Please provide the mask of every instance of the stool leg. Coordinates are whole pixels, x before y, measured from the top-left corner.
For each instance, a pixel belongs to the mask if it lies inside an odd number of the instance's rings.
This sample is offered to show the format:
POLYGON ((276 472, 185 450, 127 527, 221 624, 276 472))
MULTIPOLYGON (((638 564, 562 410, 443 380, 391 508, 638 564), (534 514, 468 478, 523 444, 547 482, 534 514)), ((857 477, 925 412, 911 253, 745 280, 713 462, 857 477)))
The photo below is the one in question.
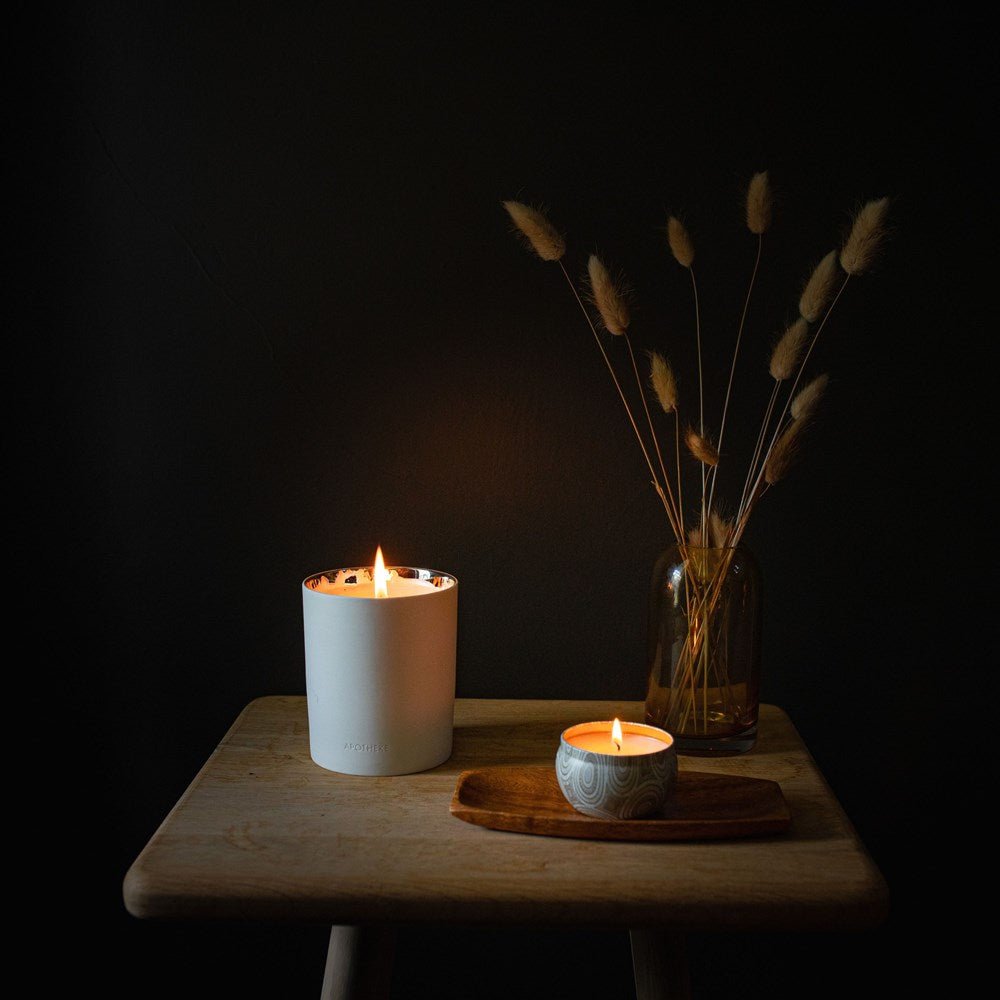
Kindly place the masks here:
POLYGON ((331 932, 320 1000, 387 1000, 390 990, 395 939, 395 930, 390 928, 334 925, 331 932))
POLYGON ((630 937, 637 1000, 690 1000, 691 995, 690 980, 686 954, 686 942, 683 934, 650 928, 634 928, 629 931, 630 937))

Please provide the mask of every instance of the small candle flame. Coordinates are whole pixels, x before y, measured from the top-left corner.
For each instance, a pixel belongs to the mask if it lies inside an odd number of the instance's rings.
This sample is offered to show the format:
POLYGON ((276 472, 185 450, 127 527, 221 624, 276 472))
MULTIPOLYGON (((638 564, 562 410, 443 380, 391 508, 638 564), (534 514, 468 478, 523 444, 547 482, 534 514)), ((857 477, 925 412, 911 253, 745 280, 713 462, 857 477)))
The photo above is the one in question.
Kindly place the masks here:
POLYGON ((382 552, 381 547, 378 546, 374 561, 373 575, 374 591, 375 598, 388 598, 388 583, 390 574, 386 569, 382 552))
POLYGON ((623 736, 621 724, 618 718, 615 718, 613 722, 611 737, 617 751, 621 753, 623 736))

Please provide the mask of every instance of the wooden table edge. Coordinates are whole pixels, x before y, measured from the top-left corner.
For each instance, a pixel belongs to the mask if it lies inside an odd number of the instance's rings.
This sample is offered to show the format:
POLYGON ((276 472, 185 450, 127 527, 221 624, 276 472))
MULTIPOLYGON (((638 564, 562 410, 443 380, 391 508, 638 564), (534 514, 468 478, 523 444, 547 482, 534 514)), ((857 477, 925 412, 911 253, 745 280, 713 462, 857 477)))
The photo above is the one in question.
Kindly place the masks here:
POLYGON ((255 698, 246 704, 173 806, 158 826, 126 873, 122 885, 123 902, 128 913, 137 918, 146 919, 160 915, 155 912, 149 912, 148 901, 156 896, 145 868, 145 860, 175 813, 179 811, 199 785, 203 776, 254 707, 258 703, 289 697, 278 695, 268 695, 255 698))

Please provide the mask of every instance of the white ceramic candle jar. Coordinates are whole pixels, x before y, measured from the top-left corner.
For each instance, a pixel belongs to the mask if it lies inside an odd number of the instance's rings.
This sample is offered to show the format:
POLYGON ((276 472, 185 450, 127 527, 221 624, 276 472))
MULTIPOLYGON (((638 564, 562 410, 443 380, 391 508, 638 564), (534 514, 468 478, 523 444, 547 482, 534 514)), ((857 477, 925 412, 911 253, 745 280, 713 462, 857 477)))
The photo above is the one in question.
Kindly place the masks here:
POLYGON ((428 569, 394 567, 387 570, 386 596, 376 597, 372 566, 331 570, 308 577, 302 586, 310 754, 315 763, 329 770, 358 775, 393 775, 427 770, 445 761, 452 751, 457 619, 457 581, 453 576, 428 569))

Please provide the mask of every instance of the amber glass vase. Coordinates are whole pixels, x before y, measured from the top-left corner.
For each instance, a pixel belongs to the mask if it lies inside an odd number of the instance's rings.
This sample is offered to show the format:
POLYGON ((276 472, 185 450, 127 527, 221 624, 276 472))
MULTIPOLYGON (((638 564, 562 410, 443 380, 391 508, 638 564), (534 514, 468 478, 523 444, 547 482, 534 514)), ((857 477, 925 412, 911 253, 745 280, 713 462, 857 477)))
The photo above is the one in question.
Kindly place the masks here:
POLYGON ((760 685, 761 589, 759 566, 743 545, 732 548, 671 547, 658 558, 652 577, 649 612, 648 655, 649 683, 646 704, 646 722, 666 729, 676 737, 679 752, 698 755, 740 754, 752 748, 756 740, 760 685))

